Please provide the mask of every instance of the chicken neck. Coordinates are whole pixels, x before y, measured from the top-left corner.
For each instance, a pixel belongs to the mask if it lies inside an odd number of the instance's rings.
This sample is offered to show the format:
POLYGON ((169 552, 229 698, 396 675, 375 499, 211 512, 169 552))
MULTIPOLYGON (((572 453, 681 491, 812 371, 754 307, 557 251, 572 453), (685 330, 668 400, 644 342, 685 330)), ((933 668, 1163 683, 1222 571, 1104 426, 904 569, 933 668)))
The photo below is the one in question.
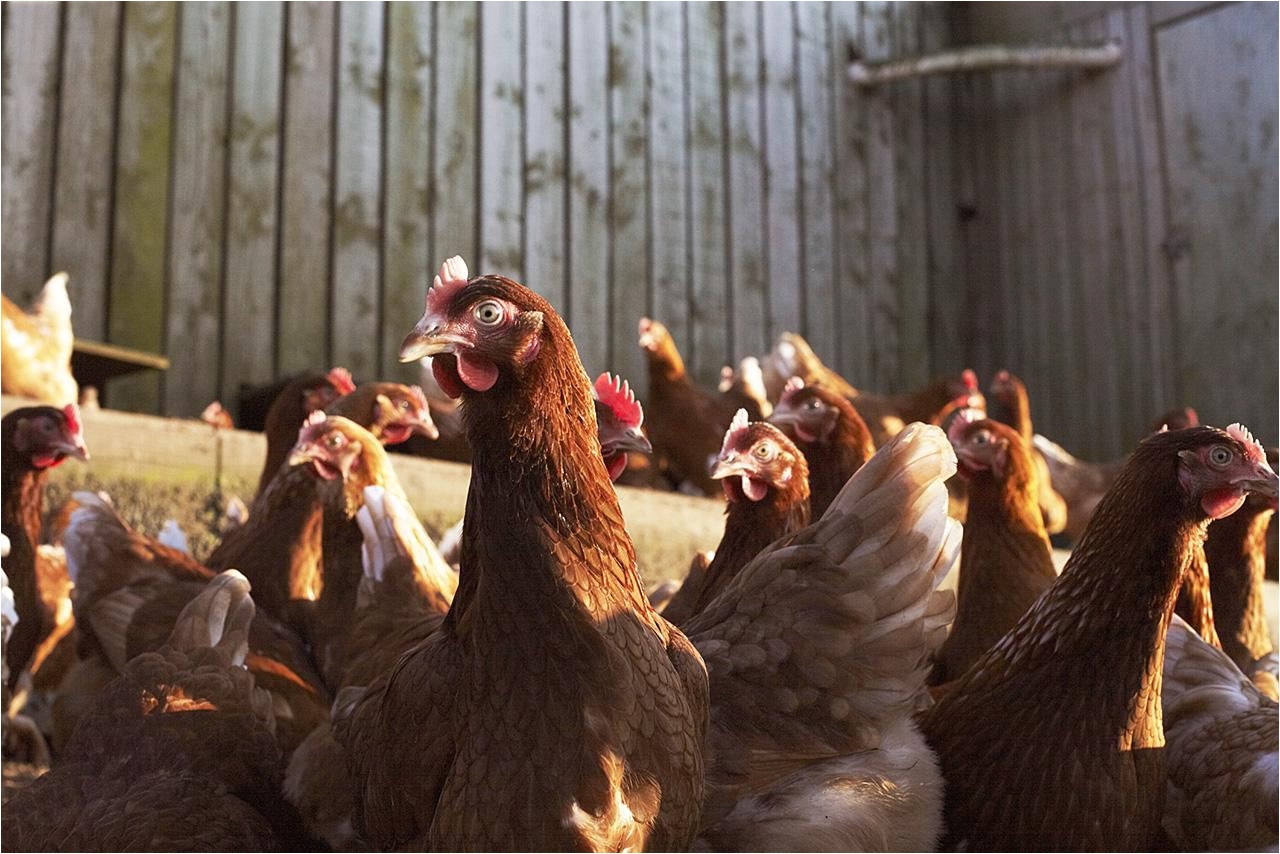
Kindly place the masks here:
POLYGON ((1205 547, 1214 612, 1222 648, 1242 670, 1250 667, 1253 662, 1272 651, 1274 647, 1267 618, 1264 589, 1267 530, 1274 512, 1257 499, 1251 497, 1239 511, 1210 525, 1205 547))

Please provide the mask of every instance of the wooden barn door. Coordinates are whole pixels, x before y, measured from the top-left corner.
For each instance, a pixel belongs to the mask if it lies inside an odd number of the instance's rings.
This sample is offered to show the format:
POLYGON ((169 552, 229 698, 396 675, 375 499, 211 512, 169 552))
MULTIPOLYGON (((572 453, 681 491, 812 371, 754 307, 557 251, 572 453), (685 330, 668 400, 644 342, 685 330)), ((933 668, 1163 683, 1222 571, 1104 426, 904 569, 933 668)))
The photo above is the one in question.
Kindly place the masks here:
POLYGON ((1235 420, 1243 421, 1266 443, 1274 443, 1278 436, 1277 215, 1277 6, 1273 3, 1251 2, 1214 7, 1202 13, 1171 21, 1156 31, 1163 141, 1165 147, 1169 233, 1164 247, 1172 262, 1179 386, 1184 400, 1195 402, 1204 421, 1220 426, 1235 420))

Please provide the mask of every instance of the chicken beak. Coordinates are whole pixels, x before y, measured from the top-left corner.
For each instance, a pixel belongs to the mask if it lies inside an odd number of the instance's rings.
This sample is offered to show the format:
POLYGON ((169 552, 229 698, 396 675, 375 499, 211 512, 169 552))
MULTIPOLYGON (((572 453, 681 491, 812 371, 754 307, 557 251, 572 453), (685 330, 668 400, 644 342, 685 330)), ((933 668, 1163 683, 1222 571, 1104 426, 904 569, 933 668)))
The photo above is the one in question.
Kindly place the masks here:
POLYGON ((1273 501, 1280 497, 1277 474, 1265 464, 1259 464, 1256 476, 1238 482, 1239 487, 1273 501))
POLYGON ((420 412, 418 417, 408 423, 412 432, 424 436, 432 440, 439 439, 439 431, 430 416, 426 410, 420 412))
POLYGON ((77 435, 73 442, 61 443, 57 446, 57 450, 69 457, 73 457, 83 461, 88 461, 90 458, 90 454, 82 438, 77 435))
POLYGON ((739 456, 736 454, 726 459, 719 459, 710 474, 710 478, 718 480, 726 478, 750 473, 750 469, 739 456))
POLYGON ((287 459, 287 465, 291 467, 302 464, 308 463, 317 458, 318 454, 318 449, 310 443, 296 445, 291 451, 287 459))
POLYGON ((648 454, 652 454, 652 444, 638 427, 630 427, 617 439, 610 442, 610 449, 615 452, 636 452, 648 454))
POLYGON ((448 352, 456 352, 457 345, 468 343, 464 338, 453 333, 448 332, 435 315, 428 313, 423 316, 402 342, 399 357, 400 362, 405 363, 448 352))

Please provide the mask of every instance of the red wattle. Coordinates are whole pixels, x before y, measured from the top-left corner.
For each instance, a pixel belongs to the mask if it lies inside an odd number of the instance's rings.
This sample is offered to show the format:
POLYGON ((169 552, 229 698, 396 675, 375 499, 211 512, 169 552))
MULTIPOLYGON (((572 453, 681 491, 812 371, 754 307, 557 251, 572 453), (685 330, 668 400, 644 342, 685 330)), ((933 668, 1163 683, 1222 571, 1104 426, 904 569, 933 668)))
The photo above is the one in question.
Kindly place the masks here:
POLYGON ((1223 487, 1206 492, 1201 499, 1201 506, 1205 513, 1214 519, 1220 519, 1230 515, 1238 510, 1243 504, 1245 500, 1245 494, 1242 490, 1232 487, 1223 487))
POLYGON ((433 377, 446 395, 453 399, 459 398, 463 392, 463 387, 456 371, 445 365, 441 358, 432 359, 432 369, 433 377))
POLYGON ((487 391, 496 383, 498 376, 498 370, 495 364, 486 358, 464 351, 458 355, 458 374, 464 384, 473 390, 481 392, 487 391))

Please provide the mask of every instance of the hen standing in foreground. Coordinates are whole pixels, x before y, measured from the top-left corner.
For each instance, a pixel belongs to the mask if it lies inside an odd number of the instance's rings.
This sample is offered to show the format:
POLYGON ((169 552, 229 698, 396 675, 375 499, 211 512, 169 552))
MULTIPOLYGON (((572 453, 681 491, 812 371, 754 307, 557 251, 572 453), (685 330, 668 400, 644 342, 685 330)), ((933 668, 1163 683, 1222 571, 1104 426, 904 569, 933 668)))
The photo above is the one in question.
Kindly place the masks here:
POLYGON ((434 354, 433 372, 446 394, 464 397, 463 417, 473 456, 457 594, 442 629, 368 689, 345 720, 335 720, 335 733, 353 759, 358 792, 358 824, 379 847, 425 845, 445 849, 682 849, 694 839, 701 809, 707 701, 707 672, 687 638, 655 613, 644 596, 616 496, 601 457, 590 387, 567 328, 548 302, 510 279, 485 275, 468 281, 465 263, 456 257, 445 263, 427 298, 426 312, 401 349, 402 361, 434 354))
POLYGON ((1250 491, 1276 496, 1276 475, 1266 465, 1262 450, 1244 429, 1234 424, 1226 431, 1206 427, 1156 434, 1140 444, 1103 500, 1059 579, 1005 637, 926 713, 921 724, 941 763, 946 783, 947 847, 966 845, 969 850, 1152 850, 1159 840, 1166 774, 1160 710, 1164 641, 1183 574, 1210 521, 1236 511, 1250 491))

